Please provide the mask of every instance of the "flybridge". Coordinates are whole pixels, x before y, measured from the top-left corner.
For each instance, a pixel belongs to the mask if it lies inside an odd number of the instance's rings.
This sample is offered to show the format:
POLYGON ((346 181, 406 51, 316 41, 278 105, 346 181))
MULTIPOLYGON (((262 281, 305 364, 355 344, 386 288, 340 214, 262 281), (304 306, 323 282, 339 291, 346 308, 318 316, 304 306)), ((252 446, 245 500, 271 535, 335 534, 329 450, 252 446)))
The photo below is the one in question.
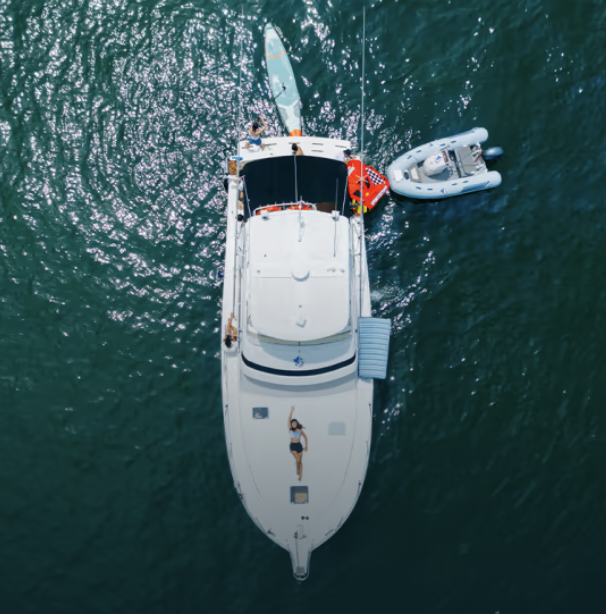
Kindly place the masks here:
POLYGON ((320 341, 351 331, 351 284, 350 229, 348 220, 339 215, 331 216, 312 211, 297 212, 286 211, 266 218, 255 216, 249 223, 250 256, 249 267, 250 293, 250 310, 248 323, 253 332, 268 338, 290 343, 320 341))

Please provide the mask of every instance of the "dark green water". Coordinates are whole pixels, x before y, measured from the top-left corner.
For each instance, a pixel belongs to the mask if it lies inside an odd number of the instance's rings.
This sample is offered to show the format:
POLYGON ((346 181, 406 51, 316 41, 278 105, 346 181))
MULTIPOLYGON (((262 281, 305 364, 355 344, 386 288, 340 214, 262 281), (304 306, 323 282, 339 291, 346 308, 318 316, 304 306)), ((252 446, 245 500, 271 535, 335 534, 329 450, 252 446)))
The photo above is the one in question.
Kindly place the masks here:
POLYGON ((247 119, 259 111, 268 117, 271 133, 281 133, 262 62, 262 28, 267 18, 282 29, 298 76, 307 133, 351 138, 358 145, 361 2, 334 1, 248 2, 243 23, 236 2, 132 0, 0 0, 0 604, 6 614, 365 612, 477 614, 602 613, 606 509, 606 386, 604 169, 606 158, 606 6, 589 0, 379 2, 368 10, 368 155, 379 170, 408 147, 481 125, 508 154, 498 165, 504 184, 494 191, 424 205, 387 198, 367 220, 374 308, 395 321, 388 380, 376 385, 373 459, 359 504, 342 530, 313 555, 310 580, 295 584, 288 555, 259 532, 247 516, 233 489, 223 438, 218 355, 221 287, 215 276, 225 251, 221 163, 234 148, 240 39, 245 48, 244 103, 247 119))

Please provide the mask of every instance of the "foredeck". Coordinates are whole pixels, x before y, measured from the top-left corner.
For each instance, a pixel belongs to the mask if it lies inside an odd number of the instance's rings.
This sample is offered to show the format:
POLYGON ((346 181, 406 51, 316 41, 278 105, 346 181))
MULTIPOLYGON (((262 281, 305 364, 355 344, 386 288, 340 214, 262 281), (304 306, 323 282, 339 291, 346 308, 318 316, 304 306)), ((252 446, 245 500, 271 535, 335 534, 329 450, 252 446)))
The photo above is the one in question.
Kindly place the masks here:
POLYGON ((337 335, 350 330, 351 321, 350 298, 351 285, 350 270, 350 226, 346 218, 313 211, 281 211, 264 217, 256 216, 249 221, 249 271, 246 279, 250 285, 246 292, 249 309, 247 320, 254 330, 261 335, 290 342, 309 342, 337 335))
POLYGON ((234 357, 228 360, 226 398, 230 462, 238 490, 249 513, 261 530, 291 553, 311 551, 332 535, 346 520, 357 501, 366 472, 370 447, 372 411, 372 381, 359 379, 355 374, 317 389, 272 386, 252 380, 241 374, 234 357), (288 419, 291 405, 295 406, 294 416, 304 425, 309 444, 308 451, 303 453, 303 473, 301 482, 297 478, 295 460, 289 449, 288 419), (305 487, 305 502, 294 504, 291 491, 292 487, 305 487), (295 539, 294 534, 300 530, 305 535, 304 539, 295 539), (237 395, 231 396, 228 390, 239 390, 237 395), (230 387, 231 377, 238 379, 230 387))

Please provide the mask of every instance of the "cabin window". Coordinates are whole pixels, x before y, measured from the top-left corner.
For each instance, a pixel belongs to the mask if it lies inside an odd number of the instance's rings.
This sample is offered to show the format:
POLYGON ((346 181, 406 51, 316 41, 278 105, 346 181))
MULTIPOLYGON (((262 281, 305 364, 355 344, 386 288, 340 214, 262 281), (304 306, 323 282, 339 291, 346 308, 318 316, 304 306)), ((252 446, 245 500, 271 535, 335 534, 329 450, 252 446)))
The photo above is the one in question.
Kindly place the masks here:
POLYGON ((268 408, 266 407, 253 407, 252 410, 252 415, 253 419, 267 419, 268 417, 268 408))
POLYGON ((308 486, 291 486, 291 504, 306 504, 309 502, 308 497, 308 486))

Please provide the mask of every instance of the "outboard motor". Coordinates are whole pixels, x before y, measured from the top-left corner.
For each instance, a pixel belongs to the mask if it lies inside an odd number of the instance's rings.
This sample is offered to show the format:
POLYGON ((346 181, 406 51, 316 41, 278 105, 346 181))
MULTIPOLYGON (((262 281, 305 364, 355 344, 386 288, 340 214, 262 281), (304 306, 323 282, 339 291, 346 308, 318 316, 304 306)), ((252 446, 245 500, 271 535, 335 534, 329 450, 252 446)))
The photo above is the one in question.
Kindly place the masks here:
POLYGON ((498 159, 504 154, 504 150, 500 147, 491 147, 485 150, 484 150, 482 154, 484 159, 487 161, 493 161, 498 159))

